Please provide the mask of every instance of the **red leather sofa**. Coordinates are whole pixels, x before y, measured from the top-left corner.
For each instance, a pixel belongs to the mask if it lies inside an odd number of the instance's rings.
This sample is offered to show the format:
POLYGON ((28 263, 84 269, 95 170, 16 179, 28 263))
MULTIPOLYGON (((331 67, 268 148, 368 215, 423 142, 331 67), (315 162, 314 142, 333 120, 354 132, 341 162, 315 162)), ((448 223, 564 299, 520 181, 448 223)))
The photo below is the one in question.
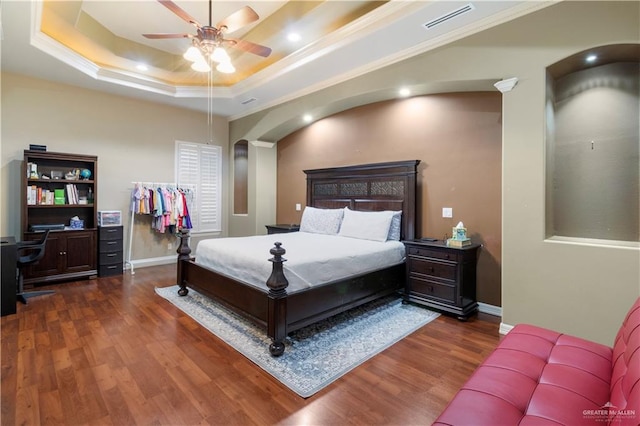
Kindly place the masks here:
POLYGON ((530 426, 565 425, 640 426, 640 298, 638 298, 627 315, 615 339, 613 348, 593 342, 531 325, 516 325, 504 338, 495 350, 477 369, 435 421, 434 425, 480 425, 503 426, 509 425, 530 426))

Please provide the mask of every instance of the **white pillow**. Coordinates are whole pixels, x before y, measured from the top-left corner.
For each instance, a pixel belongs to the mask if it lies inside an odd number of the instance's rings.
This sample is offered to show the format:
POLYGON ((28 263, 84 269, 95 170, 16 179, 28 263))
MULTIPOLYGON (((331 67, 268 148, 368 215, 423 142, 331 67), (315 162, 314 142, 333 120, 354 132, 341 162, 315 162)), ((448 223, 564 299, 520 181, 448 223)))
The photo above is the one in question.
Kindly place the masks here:
POLYGON ((307 206, 303 213, 300 225, 300 231, 303 232, 334 235, 338 233, 344 213, 344 209, 321 209, 307 206))
POLYGON ((401 219, 402 211, 393 211, 392 221, 391 222, 388 235, 387 240, 395 241, 399 241, 401 237, 401 219))
POLYGON ((379 241, 383 242, 387 240, 393 213, 392 211, 371 212, 367 211, 354 211, 345 207, 344 212, 344 217, 340 228, 339 235, 347 237, 379 241))

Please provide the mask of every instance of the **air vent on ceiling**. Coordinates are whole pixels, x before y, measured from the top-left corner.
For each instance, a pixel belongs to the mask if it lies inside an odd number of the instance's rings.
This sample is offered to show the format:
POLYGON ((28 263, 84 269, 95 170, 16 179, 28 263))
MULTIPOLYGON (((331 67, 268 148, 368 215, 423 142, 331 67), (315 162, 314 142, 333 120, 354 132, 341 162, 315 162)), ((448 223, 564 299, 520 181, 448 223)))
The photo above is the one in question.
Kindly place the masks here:
POLYGON ((431 29, 445 22, 469 12, 475 9, 474 5, 470 3, 465 5, 446 14, 432 20, 423 24, 426 29, 431 29))
POLYGON ((249 98, 243 101, 241 101, 242 106, 243 105, 246 105, 253 102, 257 100, 257 98, 253 97, 251 98, 249 98))

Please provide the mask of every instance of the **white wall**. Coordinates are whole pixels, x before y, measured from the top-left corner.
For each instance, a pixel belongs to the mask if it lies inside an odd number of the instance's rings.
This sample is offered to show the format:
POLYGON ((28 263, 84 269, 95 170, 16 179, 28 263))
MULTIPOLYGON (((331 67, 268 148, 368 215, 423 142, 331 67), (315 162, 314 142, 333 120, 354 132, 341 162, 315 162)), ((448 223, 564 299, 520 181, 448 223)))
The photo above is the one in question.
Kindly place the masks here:
MULTIPOLYGON (((2 194, 0 223, 2 235, 20 236, 20 170, 24 149, 28 149, 30 144, 46 144, 48 151, 98 155, 98 182, 97 201, 99 210, 122 210, 124 215, 125 235, 125 251, 128 243, 130 189, 133 181, 158 182, 174 182, 174 153, 176 140, 206 143, 208 139, 207 114, 102 93, 11 74, 3 73, 1 82, 2 108, 1 148, 2 178, 0 189, 2 194)), ((150 222, 142 217, 135 220, 133 259, 145 259, 176 255, 174 246, 168 250, 167 245, 176 241, 174 236, 156 233, 150 229, 150 222)), ((227 174, 228 154, 228 122, 217 116, 214 121, 214 141, 223 147, 223 171, 227 174)), ((228 189, 223 185, 223 205, 228 205, 228 189)), ((227 223, 226 211, 222 222, 227 223)), ((230 181, 225 174, 223 182, 230 181)))

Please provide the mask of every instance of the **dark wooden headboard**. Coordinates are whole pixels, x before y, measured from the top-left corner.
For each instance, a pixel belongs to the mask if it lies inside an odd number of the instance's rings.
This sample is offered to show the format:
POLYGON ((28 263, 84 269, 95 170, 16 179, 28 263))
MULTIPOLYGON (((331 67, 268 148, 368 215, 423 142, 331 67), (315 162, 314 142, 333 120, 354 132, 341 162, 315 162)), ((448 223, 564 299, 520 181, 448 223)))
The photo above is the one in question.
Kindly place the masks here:
POLYGON ((353 210, 372 211, 391 210, 395 211, 402 210, 402 239, 413 239, 415 235, 416 205, 416 183, 417 167, 421 160, 404 161, 380 163, 321 169, 308 170, 304 171, 307 176, 307 205, 318 208, 342 208, 347 206, 353 210))

